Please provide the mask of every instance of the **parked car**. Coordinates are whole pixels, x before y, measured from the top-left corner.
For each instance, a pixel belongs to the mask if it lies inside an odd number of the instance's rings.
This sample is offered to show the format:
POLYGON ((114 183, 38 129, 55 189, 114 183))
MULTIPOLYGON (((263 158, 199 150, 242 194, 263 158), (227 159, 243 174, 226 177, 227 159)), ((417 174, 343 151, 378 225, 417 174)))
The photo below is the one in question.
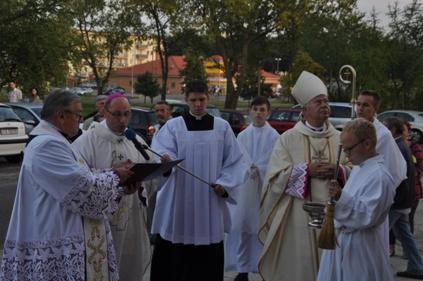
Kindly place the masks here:
MULTIPOLYGON (((188 112, 189 108, 185 101, 171 99, 167 99, 169 100, 166 100, 171 107, 172 113, 172 117, 176 117, 188 112)), ((221 114, 220 110, 216 107, 212 105, 208 105, 207 107, 207 111, 212 115, 216 117, 222 117, 221 114)))
POLYGON ((286 108, 284 109, 273 109, 267 120, 269 124, 281 134, 295 125, 299 119, 300 113, 301 113, 301 109, 295 108, 286 108))
POLYGON ((243 113, 239 112, 240 111, 225 109, 220 109, 221 117, 227 121, 230 125, 235 135, 237 135, 249 125, 248 120, 243 113))
MULTIPOLYGON (((352 107, 350 103, 338 102, 329 102, 330 109, 331 111, 330 115, 329 120, 332 124, 337 130, 342 130, 346 123, 351 120, 351 113, 352 107)), ((293 106, 293 108, 300 108, 302 107, 298 104, 293 106)))
POLYGON ((418 111, 406 110, 388 110, 390 111, 385 111, 379 114, 378 118, 382 123, 384 119, 385 119, 389 117, 396 117, 404 121, 408 121, 409 122, 411 126, 411 130, 410 134, 418 135, 420 140, 423 140, 423 112, 418 111))
POLYGON ((92 88, 86 87, 82 87, 82 86, 80 87, 76 87, 70 88, 70 91, 77 94, 77 95, 82 96, 89 95, 93 94, 94 90, 92 88))
POLYGON ((21 120, 12 109, 12 108, 5 104, 0 103, 0 156, 4 156, 8 161, 13 162, 18 162, 21 160, 23 153, 28 137, 25 133, 25 128, 24 124, 21 120))
POLYGON ((34 128, 38 125, 41 120, 41 116, 42 104, 30 103, 10 103, 12 104, 8 104, 25 124, 26 134, 29 134, 32 130, 34 128))
POLYGON ((157 123, 157 120, 154 111, 147 109, 133 107, 131 108, 132 114, 129 123, 128 127, 129 127, 135 130, 135 132, 139 135, 149 144, 151 143, 151 136, 149 136, 148 132, 148 128, 153 125, 157 123))
POLYGON ((113 87, 106 89, 106 91, 102 94, 105 95, 110 95, 112 93, 120 93, 124 94, 126 93, 125 89, 119 86, 115 86, 117 87, 113 87))

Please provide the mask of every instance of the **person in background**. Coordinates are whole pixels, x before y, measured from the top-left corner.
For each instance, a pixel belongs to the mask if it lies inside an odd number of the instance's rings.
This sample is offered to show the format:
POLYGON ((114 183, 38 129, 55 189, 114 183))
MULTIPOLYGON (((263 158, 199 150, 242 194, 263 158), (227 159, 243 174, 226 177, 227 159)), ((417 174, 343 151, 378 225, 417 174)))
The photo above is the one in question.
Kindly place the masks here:
POLYGON ((235 270, 239 272, 234 281, 248 281, 248 272, 258 272, 258 261, 262 250, 262 246, 258 238, 259 217, 261 189, 269 160, 271 155, 272 149, 280 134, 268 124, 266 119, 270 112, 270 103, 264 96, 258 96, 251 101, 250 110, 250 115, 253 122, 246 129, 239 134, 237 138, 239 143, 245 150, 244 155, 249 161, 248 180, 238 188, 238 194, 236 198, 237 205, 229 205, 231 217, 232 227, 226 238, 225 245, 225 271, 231 271, 235 270))
POLYGON ((90 129, 90 126, 95 125, 99 123, 104 120, 105 116, 104 109, 106 101, 107 96, 103 95, 99 95, 96 97, 96 101, 95 104, 96 110, 95 114, 91 117, 85 120, 83 124, 83 128, 84 130, 88 130, 89 127, 90 129))
POLYGON ((16 103, 21 101, 23 97, 22 95, 22 91, 18 88, 16 87, 16 83, 12 81, 12 82, 9 83, 10 90, 8 94, 10 104, 11 103, 16 103))
MULTIPOLYGON (((387 167, 389 172, 393 177, 396 186, 399 186, 400 184, 406 177, 407 166, 404 158, 394 140, 390 131, 376 118, 380 105, 380 97, 377 92, 370 90, 364 90, 358 96, 355 109, 358 117, 360 117, 372 122, 376 129, 377 139, 376 149, 377 153, 383 155, 385 164, 387 167)), ((384 247, 386 255, 389 256, 390 252, 389 231, 389 219, 387 218, 384 224, 384 227, 380 229, 384 236, 384 247)))
POLYGON ((411 233, 409 221, 409 214, 413 203, 415 199, 415 168, 411 159, 411 152, 408 146, 405 142, 403 138, 404 122, 397 118, 385 118, 384 123, 392 134, 407 164, 407 178, 403 180, 397 188, 393 204, 389 213, 389 225, 398 240, 401 242, 405 255, 408 259, 407 269, 404 271, 397 272, 397 276, 423 280, 423 260, 418 250, 415 236, 411 233))
POLYGON ((31 102, 34 103, 41 103, 41 100, 38 94, 38 89, 35 87, 34 86, 31 90, 31 102))
POLYGON ((150 137, 154 137, 158 132, 163 125, 170 119, 172 118, 172 116, 171 107, 168 102, 164 101, 159 101, 155 104, 154 109, 155 115, 158 122, 156 125, 155 124, 151 130, 149 127, 148 133, 150 137))
POLYGON ((415 189, 415 198, 413 203, 411 207, 410 216, 409 214, 410 222, 410 229, 413 234, 414 232, 414 218, 416 210, 418 206, 419 202, 423 197, 422 178, 423 180, 423 149, 420 144, 421 140, 419 134, 410 134, 411 130, 410 122, 405 122, 405 129, 403 135, 410 148, 412 155, 412 161, 415 166, 416 170, 415 189))
MULTIPOLYGON (((165 101, 158 101, 154 107, 155 114, 158 124, 150 127, 148 131, 148 135, 152 139, 156 137, 159 131, 165 124, 168 120, 172 118, 171 111, 171 106, 165 101)), ((147 227, 149 234, 151 231, 151 227, 156 201, 157 192, 166 180, 166 177, 162 177, 158 183, 158 186, 153 190, 151 195, 149 199, 147 210, 147 227)), ((152 244, 154 244, 156 235, 150 234, 150 240, 152 244)))

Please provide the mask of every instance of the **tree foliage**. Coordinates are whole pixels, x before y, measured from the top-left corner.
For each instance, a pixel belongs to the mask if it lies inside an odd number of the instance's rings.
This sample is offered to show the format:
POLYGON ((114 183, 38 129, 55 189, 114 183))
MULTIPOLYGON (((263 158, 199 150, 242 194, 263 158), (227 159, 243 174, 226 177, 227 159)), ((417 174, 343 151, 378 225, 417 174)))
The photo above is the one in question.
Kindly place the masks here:
POLYGON ((107 83, 117 55, 122 51, 128 49, 132 43, 131 36, 136 31, 141 30, 142 24, 140 17, 133 13, 134 6, 131 0, 95 0, 91 1, 79 0, 73 0, 72 13, 74 18, 76 29, 73 37, 74 39, 72 49, 73 61, 77 66, 86 63, 92 69, 97 86, 98 91, 100 94, 107 83))
MULTIPOLYGON (((198 26, 199 32, 209 35, 219 53, 223 58, 227 83, 227 96, 225 102, 225 108, 235 108, 239 96, 247 86, 246 82, 247 72, 249 68, 249 58, 253 49, 255 44, 259 45, 271 34, 283 28, 290 17, 293 17, 303 10, 304 3, 302 1, 252 0, 216 0, 208 1, 193 0, 189 1, 185 1, 185 13, 182 13, 183 16, 192 20, 191 26, 198 26), (234 76, 239 74, 237 88, 234 84, 234 76)), ((258 65, 259 61, 254 64, 258 65)))
POLYGON ((137 76, 136 82, 134 84, 134 89, 137 94, 142 94, 145 98, 149 97, 151 101, 152 104, 153 102, 153 98, 157 96, 159 94, 160 86, 157 82, 153 77, 153 75, 149 72, 144 73, 144 74, 137 76))
POLYGON ((40 91, 45 93, 48 89, 50 83, 58 85, 65 82, 66 76, 68 70, 69 48, 70 44, 69 40, 72 22, 67 12, 67 5, 62 1, 51 0, 31 1, 20 1, 6 0, 0 2, 0 83, 2 84, 12 80, 16 81, 19 87, 21 87, 24 93, 28 93, 31 87, 38 87, 40 91))

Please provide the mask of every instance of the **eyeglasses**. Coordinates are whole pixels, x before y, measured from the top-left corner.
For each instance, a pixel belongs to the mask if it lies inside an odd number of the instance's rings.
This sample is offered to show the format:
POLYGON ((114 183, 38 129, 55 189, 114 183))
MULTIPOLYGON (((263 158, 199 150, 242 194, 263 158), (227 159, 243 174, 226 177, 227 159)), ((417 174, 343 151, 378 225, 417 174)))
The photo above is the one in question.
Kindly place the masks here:
POLYGON ((83 117, 80 113, 74 112, 70 110, 63 110, 66 112, 74 115, 79 119, 77 120, 82 121, 83 119, 83 117))
POLYGON ((364 139, 360 141, 350 147, 346 148, 347 147, 343 147, 342 149, 345 154, 350 154, 352 150, 360 144, 364 142, 366 140, 364 139))
POLYGON ((124 117, 127 118, 131 116, 132 112, 130 111, 126 111, 122 112, 120 111, 110 112, 110 111, 106 109, 107 112, 110 113, 113 117, 118 118, 124 117))

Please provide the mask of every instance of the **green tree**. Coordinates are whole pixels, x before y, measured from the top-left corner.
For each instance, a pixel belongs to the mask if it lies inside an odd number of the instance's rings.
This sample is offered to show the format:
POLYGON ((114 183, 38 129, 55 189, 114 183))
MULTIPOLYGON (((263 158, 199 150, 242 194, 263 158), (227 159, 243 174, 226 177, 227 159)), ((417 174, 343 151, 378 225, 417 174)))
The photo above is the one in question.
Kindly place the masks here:
POLYGON ((156 97, 159 93, 160 87, 156 80, 154 79, 152 74, 149 72, 144 73, 144 74, 137 76, 136 82, 134 83, 134 87, 135 93, 144 95, 144 102, 146 102, 146 98, 150 96, 151 103, 152 105, 153 102, 153 98, 156 97))
MULTIPOLYGON (((227 94, 225 102, 225 108, 235 108, 237 104, 238 98, 240 93, 244 92, 244 88, 248 87, 247 78, 247 72, 249 68, 249 58, 253 49, 255 44, 261 44, 272 34, 284 28, 289 18, 299 14, 303 11, 305 6, 303 1, 253 0, 216 0, 208 1, 191 0, 185 1, 183 6, 185 10, 181 14, 183 18, 192 20, 190 26, 196 26, 200 33, 209 35, 219 53, 223 58, 227 83, 227 94), (236 92, 235 90, 234 79, 235 75, 239 75, 236 92)), ((254 63, 259 66, 259 61, 254 63)))
POLYGON ((387 82, 384 86, 385 93, 386 91, 389 97, 387 105, 389 107, 412 108, 421 109, 423 103, 421 98, 423 85, 423 4, 417 0, 413 0, 401 10, 397 3, 393 6, 389 6, 390 25, 390 31, 387 35, 388 48, 387 57, 387 65, 385 73, 385 78, 387 82))
POLYGON ((281 82, 285 87, 284 95, 288 96, 291 94, 290 90, 294 85, 299 76, 300 76, 301 72, 305 70, 314 74, 321 78, 324 82, 326 80, 325 78, 326 70, 323 66, 316 62, 308 53, 303 50, 299 50, 297 54, 292 65, 291 72, 290 70, 289 74, 283 77, 281 82))
POLYGON ((178 5, 175 0, 136 0, 138 14, 141 18, 146 15, 150 22, 147 26, 147 36, 154 39, 156 44, 156 50, 159 56, 161 67, 162 81, 161 100, 166 100, 169 65, 169 53, 170 27, 173 19, 178 12, 178 5))
POLYGON ((76 65, 87 64, 92 69, 99 93, 103 93, 103 88, 106 86, 116 58, 120 52, 129 48, 133 44, 131 37, 136 31, 141 33, 143 25, 140 17, 133 12, 135 7, 131 0, 98 0, 92 1, 78 0, 74 0, 72 5, 73 9, 72 11, 77 29, 74 33, 74 44, 72 47, 73 53, 73 61, 76 65))
POLYGON ((194 80, 198 80, 203 81, 207 84, 207 75, 204 68, 204 64, 203 57, 200 55, 194 50, 190 49, 185 51, 185 59, 186 63, 185 67, 180 73, 184 78, 184 82, 182 83, 186 84, 194 80))
POLYGON ((29 91, 31 87, 36 87, 45 94, 51 84, 55 85, 64 83, 68 69, 69 49, 70 44, 69 40, 71 32, 72 21, 67 12, 68 7, 65 1, 50 0, 30 1, 19 1, 5 0, 0 3, 0 47, 0 83, 2 84, 11 80, 15 81, 25 94, 29 95, 29 91))

